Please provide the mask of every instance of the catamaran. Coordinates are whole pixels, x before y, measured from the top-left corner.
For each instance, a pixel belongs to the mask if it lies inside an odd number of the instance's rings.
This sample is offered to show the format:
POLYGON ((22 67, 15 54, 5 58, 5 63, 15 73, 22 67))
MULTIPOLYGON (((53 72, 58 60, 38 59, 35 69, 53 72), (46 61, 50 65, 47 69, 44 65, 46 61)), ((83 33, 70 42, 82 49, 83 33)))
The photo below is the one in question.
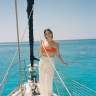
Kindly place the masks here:
MULTIPOLYGON (((40 61, 39 60, 39 59, 34 56, 33 48, 34 44, 33 33, 33 10, 34 0, 27 0, 27 10, 28 16, 29 32, 29 36, 30 52, 30 63, 32 64, 27 64, 26 66, 26 63, 28 58, 21 61, 20 56, 20 47, 22 40, 21 41, 19 44, 19 39, 18 22, 17 8, 17 4, 16 0, 15 1, 15 6, 16 18, 17 30, 18 46, 17 50, 11 63, 0 85, 0 96, 4 96, 2 95, 3 93, 4 87, 7 81, 8 81, 12 78, 17 74, 20 73, 20 82, 16 88, 10 93, 6 96, 41 96, 40 91, 40 86, 38 78, 39 77, 38 74, 35 74, 39 69, 39 65, 38 64, 34 64, 34 60, 40 61), (18 51, 19 61, 19 69, 21 69, 9 78, 7 78, 8 76, 9 70, 17 64, 14 64, 13 66, 13 62, 15 57, 17 53, 18 51), (22 78, 22 74, 24 71, 25 76, 26 77, 22 78), (23 68, 21 67, 21 63, 24 62, 23 68), (26 72, 27 71, 30 73, 30 76, 27 75, 26 72), (30 68, 27 70, 26 69, 26 68, 30 68), (25 82, 22 81, 26 80, 25 81, 25 82), (37 69, 38 67, 38 70, 37 69)), ((53 92, 53 96, 96 96, 96 91, 93 90, 81 84, 76 81, 75 81, 68 77, 63 74, 62 74, 56 70, 56 69, 54 66, 55 72, 54 77, 54 81, 56 89, 56 93, 53 92)), ((50 59, 49 56, 48 58, 50 59)))

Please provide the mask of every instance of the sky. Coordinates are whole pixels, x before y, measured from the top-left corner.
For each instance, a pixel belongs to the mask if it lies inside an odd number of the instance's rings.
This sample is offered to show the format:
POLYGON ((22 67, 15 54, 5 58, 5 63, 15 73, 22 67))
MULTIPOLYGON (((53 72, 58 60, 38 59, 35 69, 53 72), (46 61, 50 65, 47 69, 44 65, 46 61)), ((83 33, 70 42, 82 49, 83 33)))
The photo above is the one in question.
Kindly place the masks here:
MULTIPOLYGON (((53 32, 53 39, 56 40, 64 40, 83 39, 96 39, 96 0, 35 0, 34 5, 34 17, 33 15, 34 22, 33 20, 34 28, 34 40, 39 42, 40 38, 43 40, 44 40, 44 32, 43 32, 46 28, 50 28, 53 32)), ((1 0, 0 3, 0 42, 17 42, 17 37, 16 22, 15 9, 15 5, 14 0, 1 0)), ((18 14, 19 32, 19 37, 21 42, 21 39, 28 21, 27 16, 27 11, 26 13, 27 5, 27 0, 17 0, 18 14)), ((24 36, 23 41, 27 41, 29 40, 28 29, 27 27, 27 29, 24 36)))

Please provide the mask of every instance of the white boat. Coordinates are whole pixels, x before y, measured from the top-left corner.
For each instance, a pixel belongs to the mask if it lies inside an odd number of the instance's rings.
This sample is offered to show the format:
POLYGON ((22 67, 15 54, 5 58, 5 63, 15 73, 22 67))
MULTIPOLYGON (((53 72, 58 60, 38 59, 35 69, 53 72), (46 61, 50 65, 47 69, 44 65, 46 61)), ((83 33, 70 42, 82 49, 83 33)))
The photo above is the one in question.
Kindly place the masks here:
MULTIPOLYGON (((41 96, 40 93, 40 88, 39 84, 40 85, 38 80, 37 79, 38 75, 34 74, 35 72, 39 70, 39 68, 35 68, 39 66, 38 64, 33 64, 33 60, 39 60, 33 56, 33 48, 32 50, 33 44, 33 38, 31 38, 33 37, 29 38, 30 46, 30 57, 31 63, 32 64, 26 65, 26 63, 25 64, 23 70, 22 70, 21 66, 20 55, 19 48, 20 44, 19 43, 19 39, 18 42, 18 49, 17 49, 19 53, 19 57, 20 71, 16 72, 13 76, 7 79, 10 68, 15 66, 17 64, 12 65, 12 62, 10 65, 0 85, 0 96, 2 96, 4 87, 7 81, 9 80, 17 74, 20 73, 20 79, 21 83, 17 85, 20 85, 16 87, 12 92, 7 95, 8 96, 41 96), (22 78, 22 72, 24 72, 25 74, 25 78, 22 78), (30 75, 29 77, 26 73, 27 71, 31 74, 30 75), (24 81, 26 78, 26 82, 23 83, 23 79, 24 81), (29 68, 28 70, 25 69, 29 68)), ((57 90, 57 93, 54 93, 53 91, 53 96, 96 96, 96 91, 93 90, 73 80, 63 74, 62 74, 55 69, 54 80, 55 86, 57 90)), ((33 11, 32 13, 33 9, 32 11, 33 8, 34 0, 27 0, 28 6, 27 10, 28 14, 29 28, 29 35, 33 36, 33 30, 34 29, 30 30, 30 26, 32 27, 33 25, 32 17, 31 20, 30 18, 32 15, 33 17, 33 11)), ((16 0, 15 1, 15 6, 16 12, 16 16, 17 17, 17 6, 16 0)), ((17 18, 16 18, 17 23, 17 37, 18 35, 18 18, 17 18)), ((26 62, 26 61, 27 59, 22 60, 25 62, 26 62)), ((13 59, 14 61, 14 58, 13 59)))

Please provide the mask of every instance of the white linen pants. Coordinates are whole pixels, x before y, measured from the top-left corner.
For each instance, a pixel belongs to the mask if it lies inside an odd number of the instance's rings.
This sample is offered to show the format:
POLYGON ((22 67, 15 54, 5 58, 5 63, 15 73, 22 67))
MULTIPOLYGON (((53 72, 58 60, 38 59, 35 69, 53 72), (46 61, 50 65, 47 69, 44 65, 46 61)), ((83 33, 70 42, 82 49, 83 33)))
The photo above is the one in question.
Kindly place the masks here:
POLYGON ((51 59, 52 63, 50 62, 49 58, 45 57, 46 56, 42 56, 40 59, 39 64, 39 77, 40 89, 40 93, 41 95, 39 96, 51 96, 53 93, 53 81, 54 73, 54 69, 52 65, 53 64, 55 67, 55 63, 54 58, 50 58, 51 59))

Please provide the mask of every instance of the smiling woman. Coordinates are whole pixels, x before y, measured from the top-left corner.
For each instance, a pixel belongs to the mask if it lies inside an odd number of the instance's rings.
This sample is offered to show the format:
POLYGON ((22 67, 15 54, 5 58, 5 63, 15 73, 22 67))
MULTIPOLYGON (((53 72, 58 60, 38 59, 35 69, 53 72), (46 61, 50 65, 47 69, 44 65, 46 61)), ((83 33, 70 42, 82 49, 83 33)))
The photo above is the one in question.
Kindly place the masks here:
POLYGON ((40 87, 40 92, 42 96, 52 96, 53 92, 53 86, 52 86, 54 74, 54 67, 52 66, 55 66, 54 56, 56 53, 57 58, 65 65, 68 66, 68 64, 63 62, 63 61, 59 53, 59 43, 55 41, 51 40, 53 39, 53 33, 50 29, 46 29, 45 31, 44 29, 44 35, 47 40, 43 42, 44 41, 40 40, 40 47, 38 51, 39 56, 40 55, 42 54, 44 55, 40 58, 39 67, 39 73, 40 87), (44 43, 44 47, 43 45, 44 43), (50 57, 50 61, 49 59, 50 57))
POLYGON ((47 39, 46 35, 47 36, 48 35, 52 37, 53 40, 53 32, 49 29, 45 29, 44 32, 45 38, 47 39))

